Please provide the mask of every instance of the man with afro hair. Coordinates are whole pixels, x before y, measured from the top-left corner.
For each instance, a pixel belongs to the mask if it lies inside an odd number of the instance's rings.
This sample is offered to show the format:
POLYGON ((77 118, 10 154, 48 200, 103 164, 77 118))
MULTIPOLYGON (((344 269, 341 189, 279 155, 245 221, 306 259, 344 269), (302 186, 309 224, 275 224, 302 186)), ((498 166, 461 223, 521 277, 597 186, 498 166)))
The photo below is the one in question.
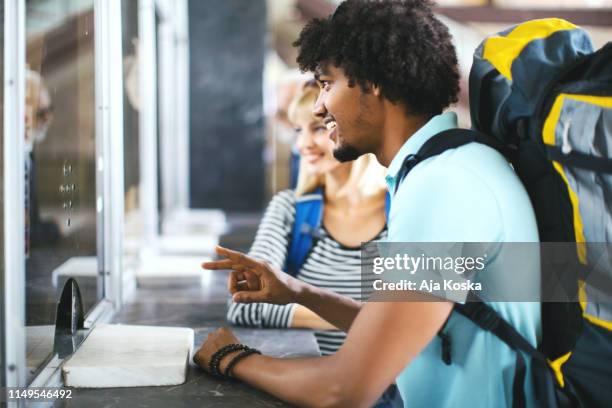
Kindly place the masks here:
MULTIPOLYGON (((457 127, 456 114, 444 110, 457 100, 459 78, 456 53, 448 29, 433 14, 430 2, 415 0, 346 0, 329 18, 313 20, 304 28, 295 44, 299 49, 298 63, 303 71, 312 71, 322 90, 314 108, 314 114, 324 119, 334 143, 334 155, 341 161, 352 160, 365 153, 374 153, 381 164, 388 168, 387 181, 392 198, 388 226, 388 241, 397 243, 426 242, 461 243, 538 242, 535 215, 522 184, 501 154, 484 144, 470 143, 422 161, 406 175, 404 163, 435 135, 457 127)), ((235 302, 300 303, 348 334, 345 343, 335 355, 320 358, 280 359, 252 354, 233 365, 232 375, 291 403, 302 406, 368 407, 373 405, 386 388, 396 382, 406 407, 488 407, 535 406, 529 361, 524 372, 516 353, 491 333, 481 329, 465 317, 452 311, 454 303, 465 303, 467 294, 456 293, 443 300, 424 293, 416 300, 367 302, 363 304, 295 279, 269 265, 229 249, 219 248, 217 253, 226 259, 203 265, 209 269, 232 269, 229 286, 235 302)), ((516 285, 539 289, 539 266, 520 265, 521 259, 491 257, 488 261, 481 294, 486 299, 488 287, 507 288, 516 285), (502 265, 513 273, 494 274, 502 265)), ((541 332, 538 302, 490 302, 497 312, 535 346, 541 332)), ((210 336, 194 359, 205 368, 212 354, 224 345, 238 341, 228 329, 221 329, 210 336)), ((227 357, 221 361, 221 369, 233 358, 227 357)))

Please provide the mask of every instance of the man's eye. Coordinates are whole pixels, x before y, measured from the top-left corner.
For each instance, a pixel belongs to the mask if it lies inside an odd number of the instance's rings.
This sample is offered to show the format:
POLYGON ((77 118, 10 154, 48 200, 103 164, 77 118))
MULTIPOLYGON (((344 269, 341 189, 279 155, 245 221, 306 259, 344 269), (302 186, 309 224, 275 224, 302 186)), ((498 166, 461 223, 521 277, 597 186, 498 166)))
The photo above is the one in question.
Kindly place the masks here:
POLYGON ((301 134, 302 129, 300 128, 295 128, 295 130, 294 128, 295 132, 299 134, 300 132, 301 134))
POLYGON ((318 81, 319 87, 323 90, 327 90, 329 88, 330 82, 326 80, 320 80, 318 81))
POLYGON ((318 126, 314 128, 314 131, 317 132, 324 132, 328 129, 324 126, 318 126))

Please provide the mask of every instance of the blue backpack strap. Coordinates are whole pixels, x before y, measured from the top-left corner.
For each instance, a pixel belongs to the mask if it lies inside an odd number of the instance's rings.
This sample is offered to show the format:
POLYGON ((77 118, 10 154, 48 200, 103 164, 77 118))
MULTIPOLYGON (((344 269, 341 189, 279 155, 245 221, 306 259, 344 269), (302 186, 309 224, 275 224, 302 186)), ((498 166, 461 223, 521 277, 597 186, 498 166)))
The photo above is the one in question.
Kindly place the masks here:
MULTIPOLYGON (((304 263, 313 244, 313 238, 317 236, 319 228, 321 224, 323 211, 323 190, 320 188, 310 193, 300 197, 296 200, 295 209, 295 220, 293 226, 285 270, 289 275, 296 276, 304 263)), ((388 191, 385 198, 385 215, 388 221, 391 200, 388 191)))
POLYGON ((323 190, 320 188, 313 192, 297 198, 295 206, 295 217, 287 259, 285 271, 293 276, 297 275, 305 260, 313 244, 313 239, 316 235, 321 223, 323 206, 323 190))
POLYGON ((391 205, 391 199, 390 194, 387 190, 385 197, 385 214, 387 224, 389 220, 390 207, 391 205))

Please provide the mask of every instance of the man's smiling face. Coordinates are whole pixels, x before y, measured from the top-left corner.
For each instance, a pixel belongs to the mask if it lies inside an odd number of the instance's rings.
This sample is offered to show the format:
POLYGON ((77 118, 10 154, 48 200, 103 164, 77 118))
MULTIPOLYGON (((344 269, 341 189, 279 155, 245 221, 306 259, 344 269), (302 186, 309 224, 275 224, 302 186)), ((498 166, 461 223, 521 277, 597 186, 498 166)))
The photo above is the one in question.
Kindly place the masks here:
POLYGON ((371 89, 366 92, 359 85, 349 86, 349 81, 342 69, 329 64, 318 66, 314 76, 320 86, 321 91, 314 108, 314 115, 321 118, 330 131, 330 137, 334 144, 334 157, 341 162, 354 160, 363 154, 375 152, 380 144, 382 135, 382 109, 383 105, 382 98, 376 96, 371 89))

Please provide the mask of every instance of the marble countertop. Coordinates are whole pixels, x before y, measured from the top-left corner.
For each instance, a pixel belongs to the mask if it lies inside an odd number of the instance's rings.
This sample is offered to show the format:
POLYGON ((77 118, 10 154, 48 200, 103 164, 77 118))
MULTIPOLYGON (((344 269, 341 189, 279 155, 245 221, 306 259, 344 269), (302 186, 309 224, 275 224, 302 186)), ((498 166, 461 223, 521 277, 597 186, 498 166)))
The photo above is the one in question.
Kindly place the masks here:
MULTIPOLYGON (((284 407, 288 405, 267 394, 238 381, 228 381, 215 379, 190 362, 188 370, 186 383, 176 386, 93 389, 73 389, 72 400, 57 401, 55 406, 62 407, 136 407, 214 407, 235 408, 242 407, 284 407)), ((298 357, 318 354, 316 343, 311 331, 293 330, 235 329, 236 336, 243 342, 260 349, 264 354, 282 357, 298 357)), ((212 328, 196 328, 195 345, 199 346, 212 328)))
MULTIPOLYGON (((177 407, 284 407, 288 405, 265 393, 238 381, 216 380, 190 361, 186 381, 183 385, 173 386, 95 389, 73 389, 72 399, 55 401, 54 407, 103 407, 107 408, 122 407, 138 408, 177 407)), ((154 289, 138 289, 133 297, 116 316, 113 323, 186 327, 195 329, 194 350, 201 344, 209 331, 227 324, 225 320, 227 297, 226 287, 227 275, 222 272, 215 272, 206 287, 154 289)), ((234 331, 240 341, 261 350, 264 354, 282 357, 314 356, 318 354, 318 348, 313 333, 307 330, 283 330, 235 328, 234 331)))

